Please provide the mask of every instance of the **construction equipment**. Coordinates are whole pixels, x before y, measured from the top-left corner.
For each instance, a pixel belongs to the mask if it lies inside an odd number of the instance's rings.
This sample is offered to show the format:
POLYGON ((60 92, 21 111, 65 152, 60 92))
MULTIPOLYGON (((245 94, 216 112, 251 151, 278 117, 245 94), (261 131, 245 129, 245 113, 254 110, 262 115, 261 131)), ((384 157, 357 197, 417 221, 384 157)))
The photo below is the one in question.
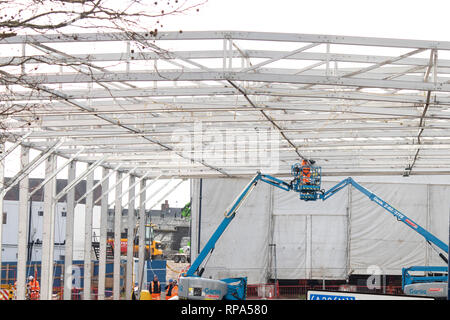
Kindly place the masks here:
MULTIPOLYGON (((427 266, 414 266, 402 269, 402 286, 403 292, 410 295, 427 296, 437 298, 447 297, 448 280, 448 266, 443 267, 427 266), (410 272, 417 272, 417 270, 427 274, 424 276, 412 276, 410 272), (438 272, 438 276, 433 274, 438 272)), ((443 261, 448 265, 448 257, 444 256, 450 251, 448 245, 426 230, 414 221, 393 207, 385 201, 349 177, 340 182, 326 192, 320 192, 319 198, 325 200, 332 196, 349 184, 362 193, 374 202, 390 213, 399 221, 403 223, 423 237, 426 241, 438 254, 443 261), (439 249, 443 251, 439 253, 439 249)))
MULTIPOLYGON (((157 226, 154 224, 145 224, 145 260, 152 259, 162 259, 164 256, 162 242, 154 240, 154 228, 157 226)), ((114 255, 114 232, 107 232, 107 259, 112 259, 114 255)), ((139 244, 139 235, 138 233, 139 225, 136 225, 133 231, 133 243, 134 241, 133 250, 133 256, 138 258, 139 244)), ((127 233, 121 233, 120 255, 127 255, 127 241, 128 243, 127 233)), ((93 241, 92 243, 97 259, 99 258, 99 241, 93 241)))
POLYGON ((191 265, 187 272, 180 277, 178 295, 180 299, 203 300, 243 300, 246 298, 247 278, 230 278, 218 280, 202 278, 204 267, 200 268, 200 266, 208 255, 212 253, 216 243, 236 214, 237 211, 254 188, 259 181, 263 181, 287 191, 293 189, 289 184, 281 180, 258 172, 254 178, 250 181, 228 209, 224 213, 225 217, 219 226, 210 238, 195 260, 191 265))
MULTIPOLYGON (((307 201, 326 200, 348 185, 352 186, 393 215, 397 219, 425 238, 428 244, 436 246, 444 252, 448 253, 448 245, 436 237, 399 211, 349 177, 345 179, 327 191, 321 189, 321 167, 315 166, 313 161, 307 161, 302 164, 296 163, 291 168, 292 181, 288 183, 277 178, 258 172, 246 186, 225 212, 225 217, 203 248, 188 270, 180 276, 179 287, 179 298, 197 300, 242 300, 246 299, 247 278, 230 278, 218 280, 208 279, 201 277, 205 269, 205 265, 201 266, 208 255, 212 254, 216 243, 235 216, 237 212, 259 181, 262 181, 286 191, 293 191, 298 193, 301 200, 307 201), (305 171, 309 175, 305 180, 305 171), (304 170, 307 165, 308 170, 304 170)), ((409 277, 404 280, 404 291, 413 288, 410 293, 414 292, 414 286, 419 287, 425 283, 438 285, 446 288, 447 275, 440 277, 409 277)), ((416 291, 416 295, 422 295, 433 296, 433 291, 421 289, 416 291)), ((425 271, 433 271, 433 267, 423 267, 425 271)), ((444 254, 438 253, 444 261, 448 261, 444 254)), ((448 269, 444 266, 441 271, 448 274, 448 269)), ((404 270, 406 275, 409 270, 404 270)))
POLYGON ((183 263, 190 262, 190 247, 191 246, 187 245, 179 249, 179 252, 175 253, 172 258, 172 259, 175 263, 179 263, 179 262, 183 263))

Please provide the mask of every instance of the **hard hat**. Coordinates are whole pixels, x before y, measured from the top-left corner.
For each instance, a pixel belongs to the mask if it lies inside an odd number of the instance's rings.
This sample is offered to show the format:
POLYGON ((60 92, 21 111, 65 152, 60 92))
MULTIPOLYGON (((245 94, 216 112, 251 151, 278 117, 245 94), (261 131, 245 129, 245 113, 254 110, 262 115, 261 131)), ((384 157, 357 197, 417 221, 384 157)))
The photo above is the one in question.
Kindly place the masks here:
POLYGON ((171 279, 169 279, 169 283, 173 282, 173 280, 171 279))
POLYGON ((28 280, 33 280, 34 278, 34 277, 30 275, 28 278, 28 280))

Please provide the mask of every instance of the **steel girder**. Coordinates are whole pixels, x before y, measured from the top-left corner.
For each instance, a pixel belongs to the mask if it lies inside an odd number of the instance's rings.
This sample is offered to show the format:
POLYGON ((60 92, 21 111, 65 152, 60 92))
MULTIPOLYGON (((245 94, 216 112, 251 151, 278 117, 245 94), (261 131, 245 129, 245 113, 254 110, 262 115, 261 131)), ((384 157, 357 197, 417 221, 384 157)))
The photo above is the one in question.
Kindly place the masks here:
POLYGON ((137 178, 153 178, 237 176, 250 176, 263 167, 276 176, 289 172, 289 164, 303 157, 315 159, 324 168, 323 175, 353 174, 364 175, 401 174, 409 167, 411 174, 445 174, 450 172, 450 42, 302 34, 229 31, 205 31, 201 32, 160 32, 156 37, 145 33, 136 34, 134 40, 122 33, 18 36, 1 40, 0 45, 5 53, 0 58, 0 108, 15 111, 2 119, 2 131, 10 140, 42 151, 51 146, 53 139, 63 137, 65 142, 56 153, 70 160, 93 162, 105 159, 101 166, 112 168, 120 165, 125 172, 132 170, 137 178), (34 48, 18 55, 12 50, 18 46, 34 48), (261 158, 268 159, 271 164, 263 163, 261 158))

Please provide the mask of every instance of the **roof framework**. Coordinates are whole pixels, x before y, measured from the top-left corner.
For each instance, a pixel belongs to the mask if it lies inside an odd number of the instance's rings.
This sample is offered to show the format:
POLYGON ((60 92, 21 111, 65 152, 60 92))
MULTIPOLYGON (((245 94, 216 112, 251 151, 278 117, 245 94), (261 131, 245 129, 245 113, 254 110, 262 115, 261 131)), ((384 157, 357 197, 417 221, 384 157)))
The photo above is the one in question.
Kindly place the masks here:
POLYGON ((188 177, 212 177, 251 176, 258 170, 280 176, 288 175, 292 164, 303 158, 313 159, 321 166, 324 175, 367 175, 450 174, 450 42, 299 34, 225 31, 200 32, 161 32, 155 37, 148 34, 136 34, 131 42, 128 35, 119 33, 18 36, 1 40, 0 71, 5 82, 0 85, 2 97, 0 107, 18 109, 7 119, 8 127, 4 132, 10 139, 40 150, 47 150, 63 139, 56 151, 59 156, 91 163, 101 160, 104 166, 130 171, 139 176, 188 177))

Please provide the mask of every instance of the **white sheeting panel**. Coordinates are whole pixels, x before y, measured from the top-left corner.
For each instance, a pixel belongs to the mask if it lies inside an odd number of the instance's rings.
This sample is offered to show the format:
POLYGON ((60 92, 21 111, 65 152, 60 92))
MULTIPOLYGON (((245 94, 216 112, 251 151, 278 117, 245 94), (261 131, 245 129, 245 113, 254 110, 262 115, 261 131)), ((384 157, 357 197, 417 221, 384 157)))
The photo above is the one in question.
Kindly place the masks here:
MULTIPOLYGON (((274 187, 274 200, 273 213, 275 218, 274 241, 277 245, 277 261, 278 277, 286 279, 317 278, 345 278, 347 262, 347 217, 348 193, 346 188, 325 201, 320 200, 307 202, 299 199, 299 195, 294 192, 287 192, 274 187)), ((336 184, 333 182, 325 182, 321 187, 328 189, 336 184)))
MULTIPOLYGON (((260 183, 248 197, 218 242, 205 270, 204 276, 218 279, 232 277, 248 277, 249 283, 260 283, 265 281, 268 266, 270 233, 269 227, 271 202, 270 185, 260 183)), ((212 234, 223 220, 225 211, 248 183, 248 179, 203 179, 203 186, 201 224, 201 249, 206 243, 212 234)))
POLYGON ((347 216, 311 216, 312 228, 311 237, 311 276, 308 278, 317 279, 328 279, 332 278, 339 279, 345 279, 347 272, 347 216))
POLYGON ((309 235, 308 217, 304 215, 277 215, 274 220, 274 243, 276 244, 277 272, 277 278, 282 279, 304 279, 309 277, 309 266, 307 266, 307 261, 310 262, 307 244, 307 239, 309 235))
MULTIPOLYGON (((378 266, 384 273, 393 274, 401 274, 401 268, 413 265, 426 265, 426 244, 422 237, 401 222, 397 222, 396 218, 357 190, 352 188, 351 227, 350 260, 353 273, 360 274, 370 273, 367 269, 371 266, 378 266)), ((372 184, 366 183, 362 185, 401 212, 412 219, 427 230, 427 185, 372 184)))
MULTIPOLYGON (((429 192, 430 225, 427 230, 444 242, 448 244, 449 234, 449 224, 450 202, 450 186, 438 185, 429 185, 429 192)), ((443 266, 445 263, 432 248, 429 252, 429 265, 443 266)))

